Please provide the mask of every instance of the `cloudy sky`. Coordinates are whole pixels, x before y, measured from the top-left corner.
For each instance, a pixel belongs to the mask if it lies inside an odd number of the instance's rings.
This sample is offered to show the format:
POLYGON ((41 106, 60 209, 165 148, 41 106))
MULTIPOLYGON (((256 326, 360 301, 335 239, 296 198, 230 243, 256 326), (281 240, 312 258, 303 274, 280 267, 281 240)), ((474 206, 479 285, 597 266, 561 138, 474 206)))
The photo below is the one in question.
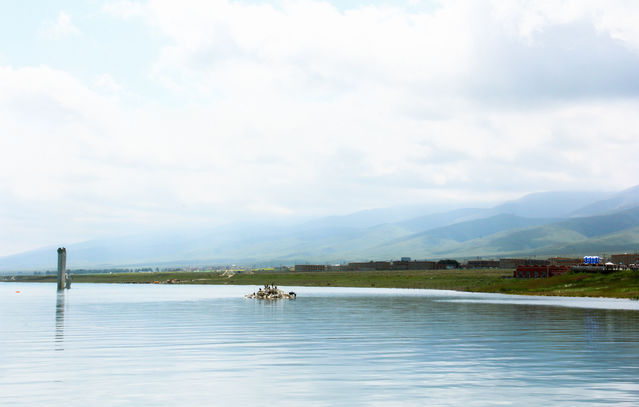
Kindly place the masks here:
POLYGON ((518 197, 529 192, 573 189, 616 190, 639 184, 639 3, 632 0, 608 1, 362 1, 98 0, 60 1, 3 2, 0 18, 0 255, 130 231, 221 222, 246 218, 302 217, 346 213, 361 209, 436 201, 474 204, 518 197))

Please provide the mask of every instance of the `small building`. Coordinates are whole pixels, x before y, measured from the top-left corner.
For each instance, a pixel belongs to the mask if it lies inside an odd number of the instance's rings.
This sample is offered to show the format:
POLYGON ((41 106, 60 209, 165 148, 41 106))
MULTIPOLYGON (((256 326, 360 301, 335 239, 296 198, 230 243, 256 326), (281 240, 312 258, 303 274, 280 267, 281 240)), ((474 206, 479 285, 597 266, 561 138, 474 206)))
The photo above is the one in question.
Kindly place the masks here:
POLYGON ((401 261, 396 261, 392 262, 392 270, 433 270, 437 268, 437 263, 433 261, 425 261, 427 260, 420 261, 416 260, 410 261, 399 260, 401 261))
POLYGON ((547 278, 556 276, 564 274, 571 270, 569 266, 558 266, 548 265, 544 266, 534 265, 519 265, 515 270, 513 274, 513 278, 547 278))
POLYGON ((320 272, 328 270, 326 265, 320 265, 304 264, 302 265, 295 265, 295 269, 294 267, 295 272, 320 272))
POLYGON ((585 265, 598 266, 603 264, 603 259, 599 256, 584 256, 582 265, 583 264, 585 265))
POLYGON ((452 269, 456 269, 460 268, 460 264, 457 260, 451 259, 442 259, 438 261, 436 265, 436 269, 440 269, 440 270, 444 269, 448 270, 452 269))
POLYGON ((622 254, 612 254, 610 258, 610 262, 614 263, 615 265, 619 265, 628 266, 631 264, 639 264, 639 254, 637 253, 632 254, 626 253, 622 254))
POLYGON ((582 258, 557 257, 551 257, 550 259, 549 257, 550 265, 555 266, 571 266, 580 265, 584 262, 582 258))
POLYGON ((548 260, 536 259, 514 258, 503 258, 499 260, 499 268, 503 268, 507 269, 511 268, 515 268, 521 265, 538 265, 543 266, 551 264, 548 260))
POLYGON ((469 260, 466 264, 467 269, 468 268, 497 268, 500 266, 500 262, 497 260, 469 260))
POLYGON ((345 268, 346 270, 357 271, 363 271, 386 270, 391 270, 391 261, 370 261, 368 262, 353 262, 349 263, 345 268))

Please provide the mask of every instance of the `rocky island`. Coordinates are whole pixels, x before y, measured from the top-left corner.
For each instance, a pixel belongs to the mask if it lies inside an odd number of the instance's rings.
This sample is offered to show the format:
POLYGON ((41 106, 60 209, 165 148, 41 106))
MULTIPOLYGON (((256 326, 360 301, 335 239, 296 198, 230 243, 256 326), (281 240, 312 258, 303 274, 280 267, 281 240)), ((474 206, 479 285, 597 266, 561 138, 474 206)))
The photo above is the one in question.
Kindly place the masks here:
POLYGON ((256 292, 249 294, 245 295, 246 298, 259 299, 296 299, 296 292, 291 292, 287 293, 282 290, 278 289, 274 284, 266 284, 263 289, 261 288, 256 292))

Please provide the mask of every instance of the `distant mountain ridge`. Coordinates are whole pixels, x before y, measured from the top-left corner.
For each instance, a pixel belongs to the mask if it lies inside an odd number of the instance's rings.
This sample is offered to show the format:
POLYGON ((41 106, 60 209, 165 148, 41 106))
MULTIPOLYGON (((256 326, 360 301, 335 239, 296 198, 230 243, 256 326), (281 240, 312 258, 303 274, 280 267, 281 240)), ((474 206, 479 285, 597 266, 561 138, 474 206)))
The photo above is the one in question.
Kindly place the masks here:
MULTIPOLYGON (((639 250, 639 240, 630 232, 639 226, 639 206, 607 215, 601 215, 589 217, 573 218, 538 226, 500 232, 483 238, 469 241, 455 248, 455 252, 463 252, 473 255, 494 256, 498 255, 521 256, 550 255, 563 255, 578 256, 590 253, 595 254, 600 254, 604 252, 617 251, 625 252, 639 250), (613 243, 610 239, 614 236, 625 236, 629 240, 618 239, 613 243), (609 241, 606 245, 595 243, 609 241)), ((451 252, 439 252, 438 255, 447 255, 451 252)))
POLYGON ((576 210, 571 213, 572 216, 591 216, 593 215, 610 213, 621 210, 628 209, 639 206, 639 185, 638 185, 614 194, 607 198, 605 198, 584 206, 576 210))
MULTIPOLYGON (((556 191, 554 192, 542 192, 529 194, 517 200, 506 202, 492 209, 499 213, 506 213, 525 217, 558 218, 573 216, 585 206, 589 206, 608 198, 611 194, 607 193, 588 191, 556 191)), ((638 201, 636 206, 639 206, 638 201)))
MULTIPOLYGON (((238 224, 210 229, 142 234, 110 239, 98 239, 68 246, 68 268, 102 268, 123 266, 224 264, 271 265, 302 263, 334 263, 375 259, 395 259, 405 256, 416 258, 454 258, 514 256, 599 254, 614 251, 634 251, 639 249, 639 185, 617 193, 593 193, 589 191, 565 191, 536 193, 489 208, 461 208, 433 213, 434 207, 420 205, 357 212, 353 214, 322 218, 295 224, 238 224)), ((55 246, 0 258, 0 270, 31 270, 54 269, 56 262, 55 246)))

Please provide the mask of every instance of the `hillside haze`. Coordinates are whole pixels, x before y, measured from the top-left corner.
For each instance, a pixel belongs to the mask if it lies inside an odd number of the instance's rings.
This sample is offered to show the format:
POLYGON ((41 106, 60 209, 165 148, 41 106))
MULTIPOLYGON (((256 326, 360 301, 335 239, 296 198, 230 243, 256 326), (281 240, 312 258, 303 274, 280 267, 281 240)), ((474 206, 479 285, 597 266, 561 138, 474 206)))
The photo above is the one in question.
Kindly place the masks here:
MULTIPOLYGON (((636 251, 639 247, 639 186, 615 193, 593 193, 589 191, 566 191, 535 193, 489 208, 459 208, 442 212, 431 206, 409 206, 361 211, 348 215, 327 217, 291 224, 273 222, 233 224, 202 230, 175 230, 93 240, 67 246, 69 268, 101 268, 150 265, 164 266, 207 265, 215 264, 274 265, 301 263, 337 263, 375 259, 395 259, 405 256, 423 259, 514 256, 577 255, 619 251, 636 251)), ((6 271, 54 269, 56 264, 56 247, 47 247, 0 259, 0 270, 6 271)))

